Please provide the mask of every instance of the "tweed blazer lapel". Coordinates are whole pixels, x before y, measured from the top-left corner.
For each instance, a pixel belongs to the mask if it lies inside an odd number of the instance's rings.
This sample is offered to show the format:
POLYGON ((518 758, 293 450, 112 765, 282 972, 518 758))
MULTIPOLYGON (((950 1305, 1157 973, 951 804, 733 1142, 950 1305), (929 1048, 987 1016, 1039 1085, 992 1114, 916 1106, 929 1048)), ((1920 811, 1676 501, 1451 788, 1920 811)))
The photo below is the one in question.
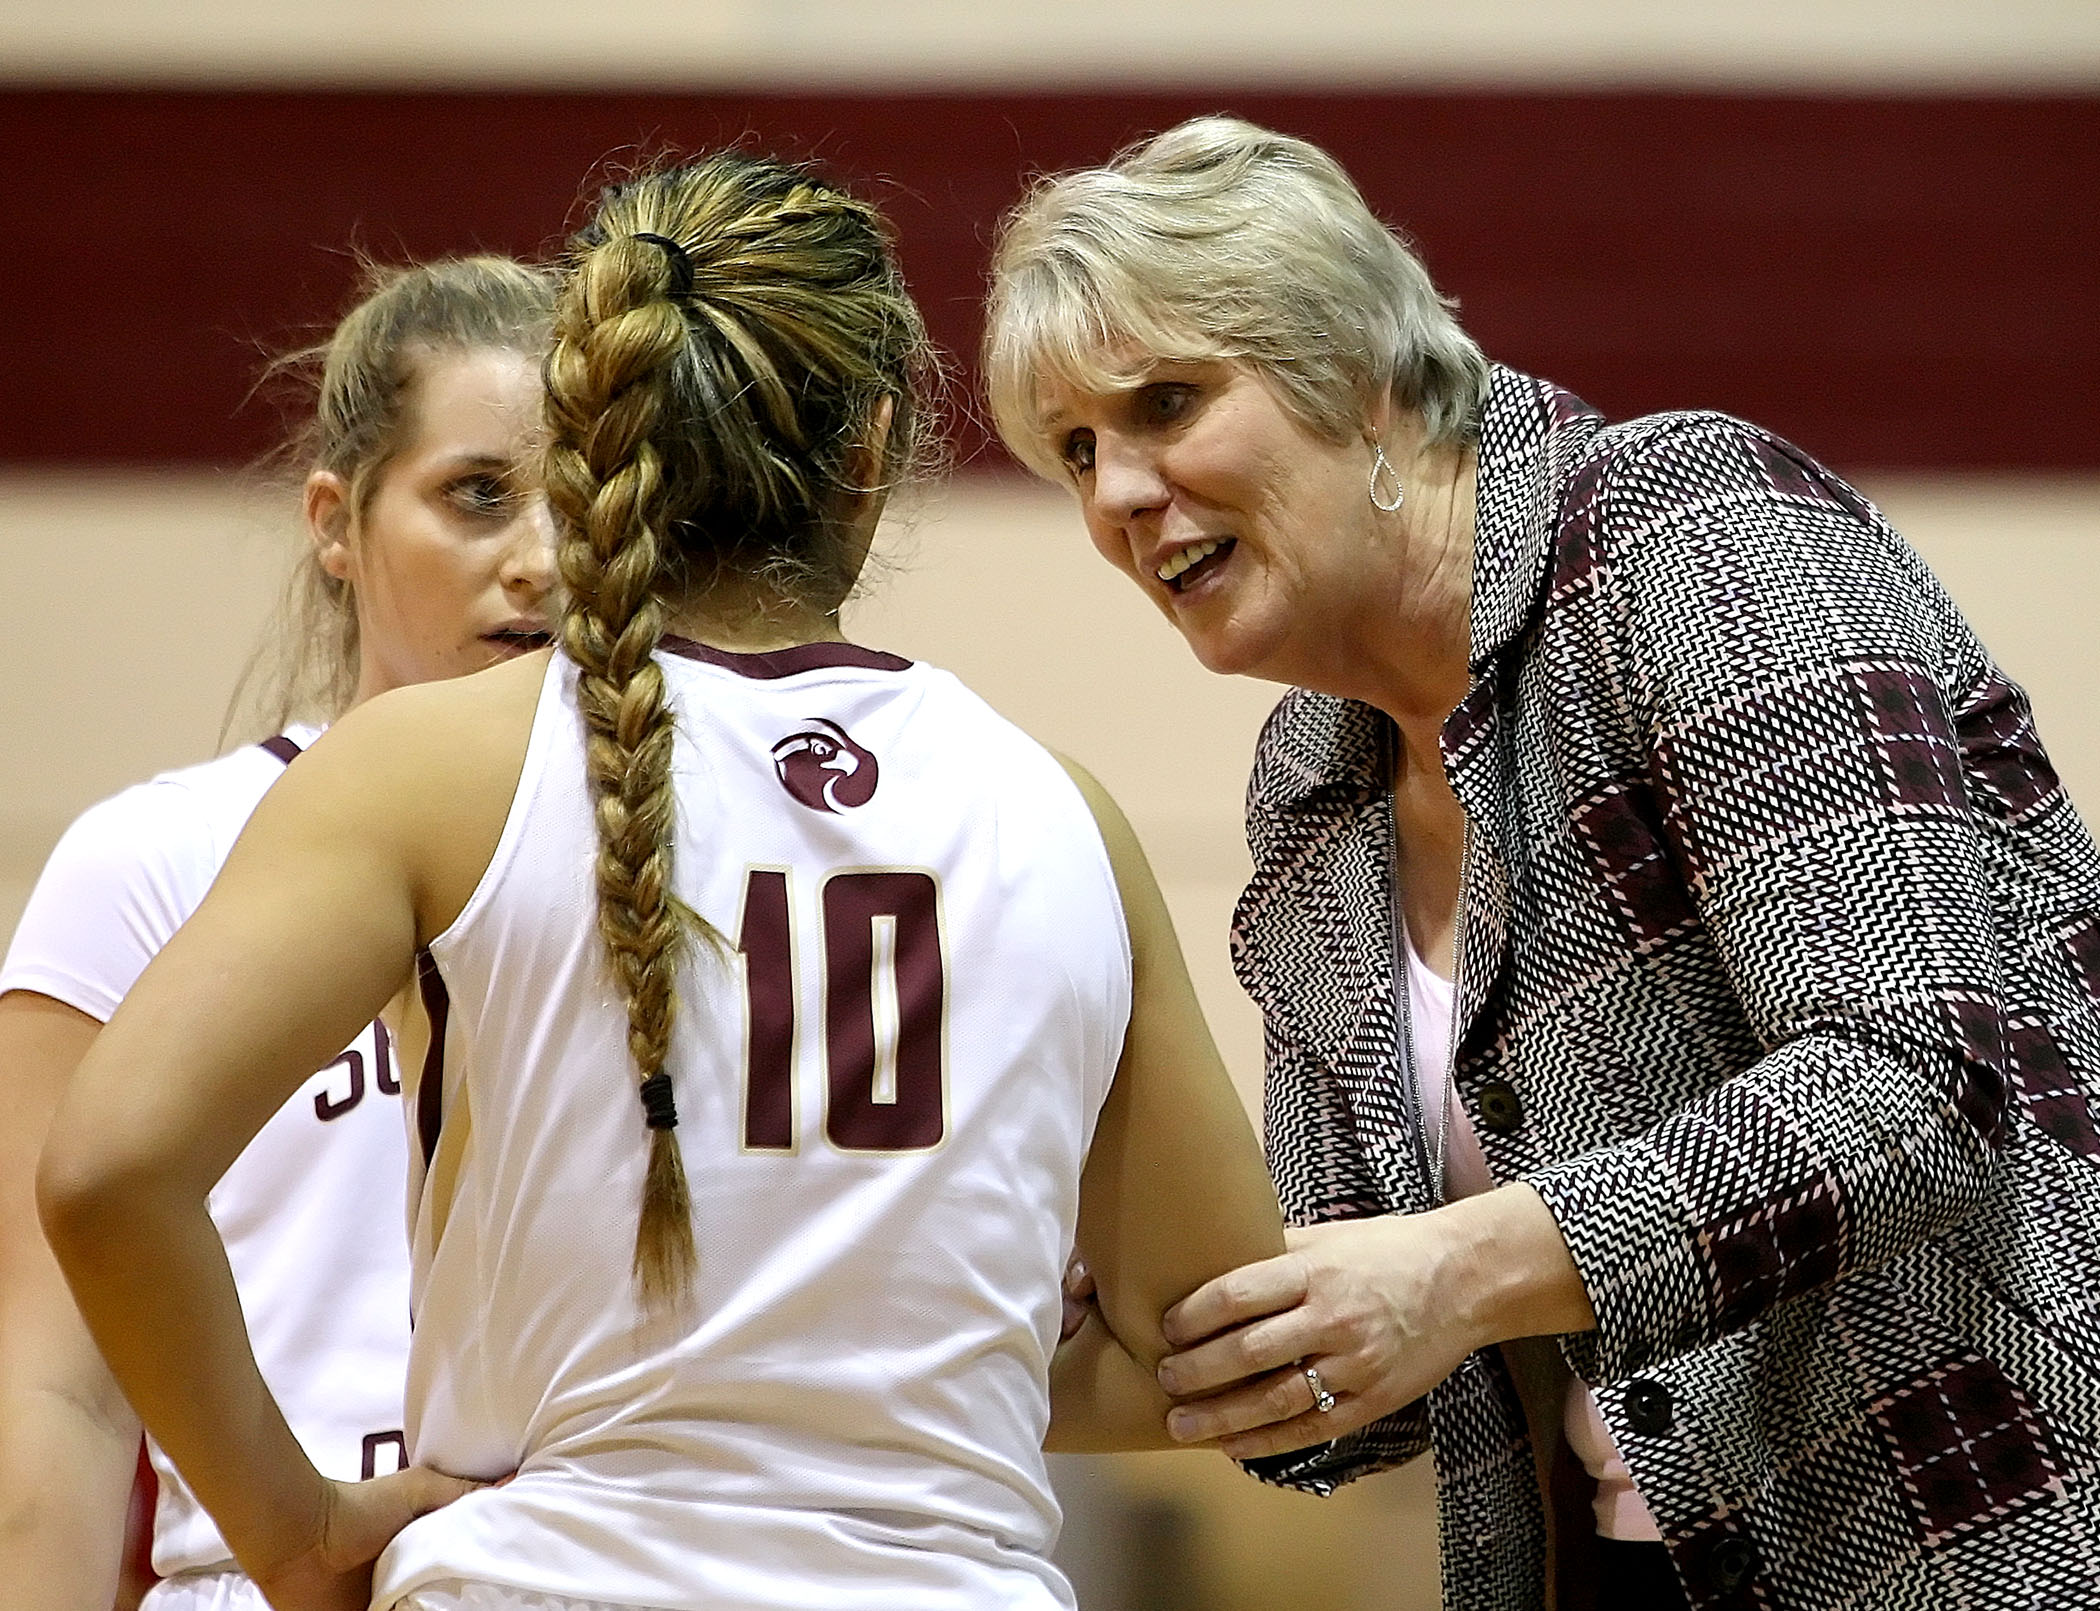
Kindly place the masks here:
POLYGON ((1391 833, 1386 758, 1390 741, 1387 718, 1368 705, 1299 690, 1286 695, 1270 721, 1262 757, 1249 786, 1249 831, 1256 869, 1233 923, 1234 962, 1243 984, 1278 1030, 1327 1072, 1345 1099, 1352 1136, 1333 1140, 1364 1160, 1378 1195, 1393 1209, 1429 1206, 1428 1184, 1413 1137, 1398 1057, 1391 914, 1391 833))
MULTIPOLYGON (((1248 823, 1256 873, 1235 915, 1233 952, 1241 981, 1275 1026, 1330 1072, 1347 1099, 1358 1148, 1390 1207, 1415 1210, 1435 1203, 1407 1104, 1397 1010, 1387 717, 1363 703, 1296 689, 1282 699, 1268 724, 1248 792, 1248 823)), ((1479 486, 1472 620, 1473 688, 1443 729, 1445 766, 1470 822, 1464 967, 1456 1006, 1462 1033, 1477 1018, 1506 956, 1509 889, 1504 814, 1513 786, 1500 693, 1499 659, 1537 609, 1550 568, 1554 522, 1572 466, 1601 421, 1587 406, 1552 385, 1497 367, 1483 421, 1484 471, 1479 486)))
POLYGON ((1447 776, 1469 820, 1460 965, 1455 1004, 1462 1065, 1467 1035, 1506 963, 1511 892, 1513 840, 1506 814, 1516 794, 1504 673, 1508 657, 1544 604, 1563 504, 1579 461, 1603 422, 1600 415, 1564 389, 1497 365, 1482 420, 1470 624, 1470 692, 1444 724, 1441 741, 1447 776))
POLYGON ((1548 382, 1496 365, 1482 422, 1477 489, 1470 660, 1476 676, 1510 646, 1543 602, 1561 510, 1577 467, 1603 423, 1601 415, 1572 394, 1548 382))

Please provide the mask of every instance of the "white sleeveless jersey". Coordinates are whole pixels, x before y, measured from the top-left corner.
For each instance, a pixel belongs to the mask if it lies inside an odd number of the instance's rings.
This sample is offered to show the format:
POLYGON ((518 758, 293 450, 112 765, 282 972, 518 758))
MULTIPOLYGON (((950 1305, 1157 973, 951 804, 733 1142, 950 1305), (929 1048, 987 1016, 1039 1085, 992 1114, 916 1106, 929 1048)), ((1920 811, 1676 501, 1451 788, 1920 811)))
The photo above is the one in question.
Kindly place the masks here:
POLYGON ((417 1313, 408 1395, 415 1459, 466 1476, 519 1475, 411 1524, 381 1560, 374 1605, 460 1578, 588 1601, 701 1611, 949 1611, 1070 1606, 1070 1588, 1045 1558, 1059 1524, 1040 1449, 1081 1165, 1125 1038, 1130 950, 1112 871, 1089 807, 1057 761, 942 671, 840 643, 738 656, 671 639, 660 658, 677 718, 675 892, 728 942, 696 940, 683 967, 671 1060, 699 1259, 693 1303, 672 1319, 644 1320, 630 1267, 648 1143, 622 1007, 596 927, 593 832, 572 663, 553 657, 512 808, 490 866, 457 922, 431 946, 448 1030, 442 1080, 413 1093, 429 1165, 412 1213, 417 1313))
MULTIPOLYGON (((390 1472, 406 1462, 401 1398, 408 1345, 408 1258, 401 1214, 407 1164, 399 1079, 385 1030, 375 1023, 272 1117, 212 1190, 208 1207, 224 1241, 260 1369, 310 1459, 329 1477, 351 1479, 390 1472)), ((202 900, 253 808, 315 730, 305 730, 137 785, 87 810, 64 835, 38 880, 0 971, 0 991, 34 990, 105 1022, 150 960, 202 900)), ((157 1446, 148 1445, 161 1486, 154 1521, 153 1565, 163 1576, 231 1563, 217 1529, 157 1446)))

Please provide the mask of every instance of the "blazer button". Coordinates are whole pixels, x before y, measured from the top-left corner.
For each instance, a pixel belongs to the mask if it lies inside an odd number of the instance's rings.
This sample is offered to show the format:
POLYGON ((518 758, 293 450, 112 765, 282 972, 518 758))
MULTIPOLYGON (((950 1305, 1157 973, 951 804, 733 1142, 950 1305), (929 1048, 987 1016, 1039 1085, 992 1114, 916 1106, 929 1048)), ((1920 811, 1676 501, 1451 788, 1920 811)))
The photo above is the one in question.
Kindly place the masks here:
POLYGON ((1669 1432, 1674 1424, 1673 1407, 1670 1395, 1665 1387, 1651 1380, 1635 1379, 1626 1385, 1623 1396, 1623 1406, 1629 1425, 1636 1433, 1652 1436, 1669 1432))
POLYGON ((1707 1559, 1714 1586, 1723 1593, 1731 1592, 1741 1587, 1753 1574, 1757 1565, 1755 1548, 1749 1540, 1731 1536, 1716 1541, 1707 1559))
POLYGON ((1510 1084, 1501 1080, 1490 1080, 1482 1086, 1479 1097, 1479 1110, 1481 1122, 1490 1130, 1500 1133, 1514 1131, 1522 1121, 1522 1108, 1516 1093, 1510 1084))

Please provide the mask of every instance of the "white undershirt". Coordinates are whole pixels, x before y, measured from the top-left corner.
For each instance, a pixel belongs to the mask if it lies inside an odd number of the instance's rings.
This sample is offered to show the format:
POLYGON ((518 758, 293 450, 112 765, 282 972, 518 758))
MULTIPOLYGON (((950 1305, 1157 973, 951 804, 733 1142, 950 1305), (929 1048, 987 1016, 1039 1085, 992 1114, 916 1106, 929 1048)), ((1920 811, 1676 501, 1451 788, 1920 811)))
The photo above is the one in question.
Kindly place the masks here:
MULTIPOLYGON (((1448 1104, 1445 1175, 1450 1199, 1482 1193, 1496 1186, 1464 1104, 1450 1099, 1449 1062, 1455 987, 1426 964, 1408 938, 1405 945, 1411 1051, 1421 1090, 1422 1120, 1434 1156, 1441 1108, 1448 1104)), ((1593 1507, 1598 1535, 1620 1541, 1659 1541, 1659 1528, 1634 1487, 1589 1389, 1578 1380, 1570 1384, 1564 1408, 1563 1433, 1595 1485, 1593 1507)))

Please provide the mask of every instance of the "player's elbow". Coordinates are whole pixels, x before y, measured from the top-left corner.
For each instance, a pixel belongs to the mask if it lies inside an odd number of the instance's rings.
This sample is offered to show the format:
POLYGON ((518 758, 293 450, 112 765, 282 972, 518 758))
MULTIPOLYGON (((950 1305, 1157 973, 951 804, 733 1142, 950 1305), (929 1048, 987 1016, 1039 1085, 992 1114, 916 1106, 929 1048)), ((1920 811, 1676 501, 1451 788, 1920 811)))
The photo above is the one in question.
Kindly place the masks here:
POLYGON ((99 1135, 78 1133, 55 1125, 40 1157, 36 1178, 36 1203, 45 1238, 61 1267, 70 1271, 85 1257, 122 1243, 142 1200, 156 1185, 155 1172, 145 1160, 127 1156, 99 1135))
POLYGON ((1174 1348, 1165 1333, 1163 1319, 1167 1311, 1186 1297, 1200 1282, 1191 1284, 1184 1272, 1141 1269, 1118 1272, 1119 1278, 1103 1280, 1096 1301, 1104 1327, 1122 1349, 1149 1372, 1174 1348))

